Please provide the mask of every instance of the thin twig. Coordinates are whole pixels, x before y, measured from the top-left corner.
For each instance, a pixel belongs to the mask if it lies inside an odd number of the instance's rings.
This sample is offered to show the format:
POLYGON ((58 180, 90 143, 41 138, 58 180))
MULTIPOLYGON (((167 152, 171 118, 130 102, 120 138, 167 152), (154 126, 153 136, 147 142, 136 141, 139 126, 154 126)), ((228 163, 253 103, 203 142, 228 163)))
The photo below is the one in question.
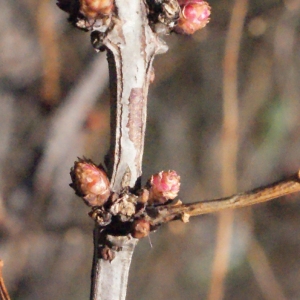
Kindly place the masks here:
POLYGON ((181 219, 186 222, 190 216, 195 216, 204 214, 213 213, 226 209, 231 209, 244 207, 267 201, 300 191, 300 170, 296 173, 288 178, 266 186, 257 188, 248 192, 236 194, 229 197, 207 200, 186 204, 177 204, 162 206, 149 211, 151 225, 157 225, 171 221, 181 219))
POLYGON ((3 276, 2 274, 3 262, 4 261, 0 260, 0 300, 10 300, 10 298, 4 282, 3 276))

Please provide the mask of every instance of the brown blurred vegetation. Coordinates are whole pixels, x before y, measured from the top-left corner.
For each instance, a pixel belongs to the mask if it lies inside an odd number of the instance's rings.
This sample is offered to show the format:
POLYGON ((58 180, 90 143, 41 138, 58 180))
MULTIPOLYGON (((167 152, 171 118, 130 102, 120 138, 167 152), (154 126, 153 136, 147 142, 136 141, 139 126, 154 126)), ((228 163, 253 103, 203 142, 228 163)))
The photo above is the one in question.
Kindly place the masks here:
MULTIPOLYGON (((55 1, 39 0, 8 1, 0 0, 0 66, 0 116, 0 164, 1 170, 0 193, 0 258, 4 260, 4 276, 12 299, 65 299, 88 299, 92 253, 92 221, 87 215, 88 210, 69 187, 69 170, 77 156, 85 156, 101 163, 109 146, 109 98, 105 53, 96 54, 91 47, 88 34, 72 28, 66 21, 67 16, 55 6, 55 1)), ((155 59, 155 81, 150 88, 148 121, 144 161, 144 181, 153 173, 163 169, 175 169, 182 177, 181 199, 186 202, 223 196, 220 177, 222 168, 221 149, 224 49, 234 1, 215 0, 210 2, 212 9, 211 21, 205 29, 192 36, 172 35, 166 38, 170 48, 168 53, 155 59)), ((297 170, 300 164, 300 4, 298 0, 277 1, 273 0, 259 1, 250 1, 243 27, 238 64, 238 104, 239 112, 237 168, 237 191, 244 191, 278 179, 297 170)), ((225 280, 225 299, 300 299, 300 195, 294 195, 235 212, 228 275, 225 280)), ((135 252, 129 281, 128 300, 205 299, 209 290, 216 237, 217 219, 213 214, 192 219, 188 224, 174 222, 151 234, 152 249, 147 239, 141 240, 135 252)))

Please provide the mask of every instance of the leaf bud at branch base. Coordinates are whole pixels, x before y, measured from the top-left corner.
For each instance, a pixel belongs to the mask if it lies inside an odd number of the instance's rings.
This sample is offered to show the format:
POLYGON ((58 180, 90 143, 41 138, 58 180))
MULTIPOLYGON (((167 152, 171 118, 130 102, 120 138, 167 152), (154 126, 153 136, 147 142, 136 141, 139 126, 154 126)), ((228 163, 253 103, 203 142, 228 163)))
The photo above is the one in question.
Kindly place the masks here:
POLYGON ((177 25, 174 30, 175 32, 183 34, 192 34, 196 31, 206 26, 210 19, 209 17, 211 13, 211 8, 207 2, 200 0, 180 0, 179 2, 181 9, 181 13, 177 25))
POLYGON ((148 203, 151 204, 162 204, 169 200, 172 200, 177 197, 180 187, 180 176, 174 171, 162 171, 158 173, 151 176, 149 183, 150 184, 149 195, 149 199, 148 203))
POLYGON ((108 199, 111 193, 110 188, 110 183, 105 171, 101 166, 96 166, 91 160, 83 159, 79 159, 74 163, 74 167, 72 168, 70 173, 72 181, 70 185, 75 191, 76 194, 84 199, 84 202, 89 206, 102 206, 108 199))
POLYGON ((86 18, 95 19, 99 17, 111 14, 114 5, 113 4, 113 0, 80 0, 80 11, 86 18))

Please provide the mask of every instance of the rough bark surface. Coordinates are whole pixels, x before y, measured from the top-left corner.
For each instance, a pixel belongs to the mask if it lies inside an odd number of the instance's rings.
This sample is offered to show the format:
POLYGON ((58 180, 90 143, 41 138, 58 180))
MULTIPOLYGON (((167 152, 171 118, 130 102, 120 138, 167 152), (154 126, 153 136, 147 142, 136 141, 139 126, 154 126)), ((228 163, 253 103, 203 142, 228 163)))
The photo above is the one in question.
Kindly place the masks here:
MULTIPOLYGON (((111 190, 119 193, 124 187, 139 187, 142 170, 142 162, 147 109, 147 96, 152 70, 152 64, 155 54, 166 52, 167 48, 148 25, 146 6, 144 2, 139 0, 115 0, 117 16, 113 21, 115 25, 103 41, 108 53, 108 59, 110 75, 111 99, 111 147, 107 156, 107 164, 111 179, 111 190)), ((95 232, 95 248, 92 275, 91 299, 95 300, 114 299, 125 299, 129 268, 134 248, 137 242, 136 238, 130 240, 126 237, 110 237, 112 245, 117 245, 123 247, 111 263, 99 258, 99 242, 106 233, 100 232, 96 225, 95 232)))
POLYGON ((152 63, 156 53, 163 52, 165 47, 148 25, 146 7, 144 1, 134 0, 119 1, 117 0, 115 4, 117 8, 118 16, 113 29, 102 42, 109 50, 108 54, 111 80, 112 97, 111 101, 112 113, 111 117, 112 123, 112 135, 111 147, 109 155, 109 167, 111 174, 111 186, 113 191, 117 192, 127 186, 134 187, 142 172, 142 159, 144 144, 144 137, 146 124, 147 102, 147 97, 152 69, 152 63))

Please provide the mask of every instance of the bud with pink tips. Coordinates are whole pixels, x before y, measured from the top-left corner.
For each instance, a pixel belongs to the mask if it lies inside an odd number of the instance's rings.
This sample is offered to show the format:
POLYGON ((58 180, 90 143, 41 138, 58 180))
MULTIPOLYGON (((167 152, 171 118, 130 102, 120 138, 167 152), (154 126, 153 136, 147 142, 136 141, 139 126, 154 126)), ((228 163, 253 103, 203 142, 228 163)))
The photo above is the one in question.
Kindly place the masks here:
POLYGON ((105 171, 102 166, 96 166, 91 160, 83 159, 79 159, 74 163, 74 167, 72 168, 70 173, 72 181, 70 185, 75 191, 76 194, 84 199, 85 203, 89 206, 102 206, 108 199, 111 193, 110 188, 110 183, 105 171))
POLYGON ((152 176, 149 181, 150 188, 149 191, 149 199, 148 203, 153 204, 162 204, 169 200, 172 200, 177 197, 180 187, 180 176, 174 171, 162 171, 158 173, 153 175, 152 176))
POLYGON ((181 8, 181 12, 179 20, 177 25, 175 28, 175 32, 185 34, 192 34, 196 31, 206 26, 210 19, 209 17, 211 13, 211 8, 207 2, 200 0, 178 0, 181 8))

